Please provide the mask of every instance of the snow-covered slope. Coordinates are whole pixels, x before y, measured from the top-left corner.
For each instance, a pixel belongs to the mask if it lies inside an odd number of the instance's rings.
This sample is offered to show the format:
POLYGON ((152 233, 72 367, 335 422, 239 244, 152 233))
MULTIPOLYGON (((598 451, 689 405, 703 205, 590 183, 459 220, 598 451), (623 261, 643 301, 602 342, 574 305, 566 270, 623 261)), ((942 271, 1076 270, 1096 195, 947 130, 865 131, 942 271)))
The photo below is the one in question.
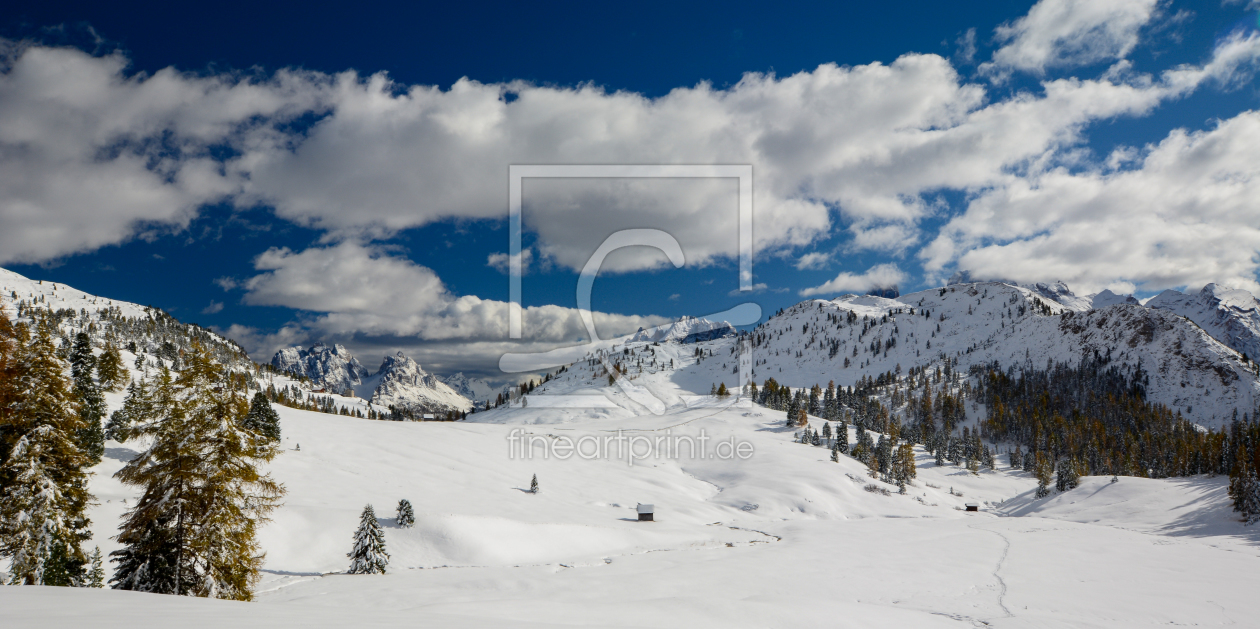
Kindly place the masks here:
POLYGON ((1171 290, 1164 291, 1147 302, 1148 307, 1166 309, 1189 319, 1226 345, 1253 358, 1260 357, 1260 300, 1247 291, 1239 289, 1231 289, 1214 284, 1209 284, 1196 294, 1187 294, 1171 290))
POLYGON ((482 403, 495 398, 497 390, 487 382, 481 379, 467 376, 461 372, 443 377, 439 375, 439 380, 445 384, 457 393, 475 403, 482 403))
POLYGON ((1091 303, 1091 309, 1105 308, 1113 305, 1126 304, 1141 304, 1138 300, 1131 295, 1118 295, 1106 289, 1090 297, 1091 303))
MULTIPOLYGON (((1171 311, 1127 303, 1078 313, 1030 289, 1001 283, 961 284, 904 295, 895 300, 876 297, 847 295, 831 300, 810 300, 788 309, 754 331, 755 378, 759 383, 769 376, 794 388, 833 381, 850 386, 862 377, 939 364, 948 357, 959 369, 998 361, 1003 366, 1028 365, 1043 369, 1049 361, 1075 363, 1086 353, 1144 369, 1149 374, 1148 398, 1181 411, 1189 418, 1204 425, 1219 426, 1238 408, 1240 413, 1253 409, 1260 400, 1260 383, 1253 364, 1244 364, 1239 355, 1194 324, 1171 311)), ((732 360, 701 365, 714 381, 731 380, 732 360)))
POLYGON ((277 371, 305 377, 317 385, 330 391, 340 393, 359 386, 370 373, 360 363, 344 346, 337 344, 330 347, 321 342, 308 349, 297 346, 281 349, 272 357, 271 364, 277 371))
POLYGON ((6 269, 0 268, 0 307, 11 319, 31 321, 28 309, 39 309, 49 312, 64 345, 78 332, 88 332, 97 348, 102 348, 107 337, 122 350, 125 364, 131 366, 138 354, 146 355, 149 363, 162 359, 168 366, 176 364, 180 352, 189 349, 194 342, 201 344, 221 363, 252 378, 254 367, 243 348, 233 341, 197 325, 180 322, 159 309, 93 295, 62 284, 29 279, 6 269), (133 343, 135 352, 128 351, 133 343))
POLYGON ((466 411, 472 408, 472 402, 438 379, 435 375, 425 372, 416 361, 406 356, 400 351, 394 356, 386 356, 376 374, 380 378, 371 398, 373 404, 415 412, 434 413, 452 410, 466 411))
MULTIPOLYGON (((1253 592, 1260 587, 1260 534, 1229 512, 1221 478, 1151 480, 1124 478, 1115 486, 1087 476, 1080 487, 1030 506, 1026 498, 1037 482, 1026 472, 939 466, 916 447, 918 476, 905 495, 867 475, 865 466, 847 456, 830 462, 827 449, 794 443, 780 412, 708 402, 647 415, 579 363, 530 395, 537 400, 560 393, 601 395, 609 404, 602 409, 519 406, 472 415, 467 423, 422 423, 374 421, 279 408, 285 449, 269 470, 289 490, 282 506, 259 532, 265 562, 255 604, 237 604, 122 592, 40 588, 0 588, 2 617, 16 626, 125 628, 175 622, 186 627, 318 627, 428 625, 447 627, 973 627, 1131 627, 1247 623, 1260 609, 1253 592), (720 458, 715 448, 635 458, 644 448, 608 449, 603 456, 531 457, 509 449, 513 436, 546 442, 615 436, 620 429, 627 438, 707 437, 706 443, 749 443, 750 456, 720 458), (342 575, 363 504, 375 505, 391 556, 388 575, 342 575), (416 528, 398 528, 392 509, 404 497, 416 505, 416 528), (656 522, 635 522, 636 503, 656 504, 656 522), (524 491, 536 473, 542 492, 524 491), (968 501, 981 505, 978 514, 961 510, 968 501)), ((724 360, 717 350, 724 340, 695 344, 632 345, 620 358, 655 366, 635 372, 634 383, 675 400, 692 391, 678 380, 724 360)), ((138 491, 114 482, 112 474, 135 454, 139 445, 110 443, 106 460, 93 471, 93 545, 115 550, 112 526, 138 491)))
POLYGON ((682 343, 692 343, 733 336, 737 333, 733 326, 725 321, 717 322, 702 318, 684 316, 676 322, 648 329, 641 329, 629 338, 633 342, 661 342, 672 341, 682 343))

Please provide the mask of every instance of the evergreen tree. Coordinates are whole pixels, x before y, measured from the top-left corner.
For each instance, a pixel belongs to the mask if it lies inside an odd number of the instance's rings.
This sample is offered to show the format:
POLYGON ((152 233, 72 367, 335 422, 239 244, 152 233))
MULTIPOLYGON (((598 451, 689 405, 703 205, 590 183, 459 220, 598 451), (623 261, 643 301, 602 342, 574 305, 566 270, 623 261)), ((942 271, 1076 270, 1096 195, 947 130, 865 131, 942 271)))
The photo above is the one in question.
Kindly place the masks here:
POLYGON ((80 332, 76 335, 70 354, 74 391, 78 401, 79 416, 83 426, 79 431, 77 439, 82 450, 90 457, 91 466, 99 463, 104 452, 104 433, 102 422, 107 409, 100 389, 94 380, 93 375, 97 362, 93 354, 89 336, 84 332, 80 332))
POLYGON ((86 576, 84 587, 97 588, 104 588, 104 572, 101 552, 98 545, 89 559, 89 569, 86 576))
POLYGON ((253 396, 249 410, 242 424, 243 428, 263 436, 273 442, 279 442, 281 438, 281 432, 278 414, 272 407, 266 395, 260 391, 253 396))
POLYGON ((530 488, 530 492, 536 494, 540 491, 538 480, 536 474, 534 474, 531 481, 530 488))
POLYGON ((107 343, 103 352, 97 361, 96 367, 98 379, 102 389, 117 392, 128 380, 118 348, 112 343, 107 343))
POLYGON ((147 381, 142 380, 137 383, 129 384, 122 408, 113 413, 105 428, 105 438, 123 443, 130 437, 129 428, 132 424, 144 423, 154 413, 153 400, 147 381))
POLYGON ((255 538, 256 530, 283 495, 283 488, 258 470, 258 464, 273 459, 279 446, 242 425, 249 407, 244 398, 222 385, 222 368, 212 362, 206 349, 196 342, 184 359, 184 371, 174 380, 164 366, 151 394, 152 416, 128 428, 130 434, 152 438, 152 444, 115 475, 123 483, 144 487, 144 494, 126 514, 118 539, 127 546, 114 581, 132 585, 128 589, 250 601, 263 557, 255 538), (146 565, 152 553, 163 553, 162 560, 151 567, 155 576, 168 567, 174 572, 168 589, 161 590, 122 572, 127 565, 146 565))
POLYGON ((848 426, 846 422, 842 420, 838 425, 835 434, 837 448, 841 454, 848 454, 850 450, 848 440, 848 426))
POLYGON ((181 555, 178 544, 179 540, 173 517, 164 513, 155 518, 131 527, 125 526, 116 539, 125 547, 110 553, 111 561, 118 564, 109 582, 114 589, 166 594, 176 594, 176 576, 175 564, 177 560, 182 562, 181 580, 194 574, 195 570, 189 555, 181 555))
POLYGON ((410 528, 414 526, 415 522, 415 517, 413 508, 410 502, 405 499, 401 499, 398 504, 397 509, 397 522, 400 528, 410 528))
POLYGON ((10 578, 13 584, 69 585, 81 579, 87 559, 81 548, 81 542, 91 537, 85 509, 92 496, 88 493, 86 468, 90 461, 75 441, 83 426, 52 339, 52 331, 46 321, 41 321, 30 347, 16 347, 17 359, 22 365, 15 388, 15 398, 6 419, 9 431, 19 435, 0 471, 6 482, 0 489, 0 556, 11 559, 10 578))
POLYGON ((838 442, 837 445, 832 447, 831 452, 831 462, 839 462, 838 442))
POLYGON ((355 541, 353 550, 346 555, 353 560, 347 574, 385 574, 389 556, 385 549, 385 542, 382 530, 370 503, 362 512, 360 525, 354 536, 355 541))
POLYGON ((3 464, 8 460, 10 451, 21 435, 20 426, 14 415, 14 408, 18 398, 19 381, 24 370, 24 361, 19 359, 18 350, 27 342, 25 326, 14 326, 5 314, 4 309, 0 307, 0 495, 4 494, 2 489, 10 484, 3 464))
POLYGON ((1058 461, 1056 476, 1056 489, 1061 492, 1065 492, 1075 488, 1079 485, 1079 474, 1075 463, 1070 457, 1066 457, 1058 461))
POLYGON ((1034 456, 1035 461, 1033 472, 1038 481, 1038 485, 1036 493, 1036 498, 1042 498, 1050 494, 1049 485, 1051 479, 1053 466, 1048 456, 1042 451, 1037 451, 1034 456))
POLYGON ((786 410, 786 425, 789 427, 794 427, 798 425, 800 407, 799 400, 799 390, 796 395, 790 398, 786 410))

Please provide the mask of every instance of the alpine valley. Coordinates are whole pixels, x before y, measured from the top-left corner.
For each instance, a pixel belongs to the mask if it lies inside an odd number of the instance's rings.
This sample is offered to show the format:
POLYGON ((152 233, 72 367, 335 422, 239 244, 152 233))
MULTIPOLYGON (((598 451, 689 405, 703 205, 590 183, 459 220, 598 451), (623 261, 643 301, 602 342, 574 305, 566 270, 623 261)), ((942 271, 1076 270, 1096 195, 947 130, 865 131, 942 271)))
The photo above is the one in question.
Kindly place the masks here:
POLYGON ((742 331, 723 321, 689 318, 583 347, 579 359, 529 373, 482 376, 430 373, 399 351, 387 355, 373 372, 335 339, 255 357, 222 333, 178 321, 160 311, 0 270, 0 308, 34 356, 44 330, 67 381, 83 377, 83 362, 120 362, 120 372, 81 384, 101 388, 107 426, 100 457, 88 470, 82 548, 131 562, 140 547, 117 529, 153 498, 127 480, 164 440, 161 421, 146 428, 137 419, 141 391, 193 385, 200 371, 217 374, 200 393, 249 409, 247 435, 275 434, 258 468, 282 494, 277 506, 257 519, 257 579, 246 590, 255 603, 167 596, 142 588, 0 588, 0 617, 14 627, 133 627, 177 622, 184 627, 360 626, 529 627, 723 626, 1142 627, 1166 624, 1248 624, 1260 614, 1260 537, 1247 496, 1260 383, 1260 303, 1252 294, 1211 284, 1190 293, 1167 291, 1145 301, 1106 292, 1078 297, 1063 283, 1020 284, 958 276, 948 285, 907 294, 846 295, 802 301, 742 331), (661 439, 686 439, 692 447, 661 450, 661 439))

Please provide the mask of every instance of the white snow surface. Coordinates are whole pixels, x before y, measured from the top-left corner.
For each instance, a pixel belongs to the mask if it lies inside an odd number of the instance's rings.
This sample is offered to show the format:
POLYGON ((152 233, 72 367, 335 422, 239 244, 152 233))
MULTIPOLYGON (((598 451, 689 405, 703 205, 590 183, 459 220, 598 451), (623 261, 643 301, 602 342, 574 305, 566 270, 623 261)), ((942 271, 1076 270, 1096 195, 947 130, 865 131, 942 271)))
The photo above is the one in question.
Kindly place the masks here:
POLYGON ((662 342, 671 341, 683 343, 711 340, 717 338, 736 335, 734 327, 727 321, 713 321, 703 318, 684 316, 677 321, 648 329, 640 329, 634 334, 630 336, 629 340, 635 342, 662 342))
MULTIPOLYGON (((1078 313, 1027 288, 994 282, 955 285, 908 294, 895 299, 851 295, 803 302, 772 318, 756 330, 770 339, 754 351, 754 379, 759 383, 770 377, 795 388, 834 381, 837 385, 853 385, 861 376, 940 364, 946 356, 962 369, 997 361, 1004 367, 1023 366, 1044 369, 1049 361, 1076 364, 1085 353, 1111 357, 1113 361, 1135 367, 1140 364, 1149 377, 1148 398, 1182 412, 1187 418, 1206 426, 1221 426, 1237 408, 1240 414, 1253 410, 1260 399, 1260 383, 1254 363, 1244 364, 1239 353, 1209 335, 1205 329, 1173 311, 1134 304, 1121 304, 1078 313), (845 323, 847 312, 854 312, 859 320, 853 324, 845 323), (869 317, 873 324, 864 334, 862 317, 869 317), (828 321, 827 314, 838 315, 841 322, 828 321), (871 352, 873 341, 879 344, 879 352, 871 352), (833 342, 839 351, 830 355, 833 342)), ((714 352, 726 359, 707 361, 701 368, 712 382, 735 383, 732 339, 725 339, 714 352)))
MULTIPOLYGON (((454 424, 374 421, 279 408, 285 449, 269 470, 289 490, 284 504, 259 534, 267 559, 255 603, 231 603, 122 592, 30 587, 0 587, 0 607, 9 626, 74 627, 370 626, 513 627, 1145 627, 1159 625, 1247 624, 1260 610, 1254 591, 1260 586, 1260 528, 1243 526, 1229 509, 1223 477, 1160 480, 1085 478, 1080 488, 1039 501, 1030 498, 1036 482, 1023 471, 985 470, 975 475, 953 465, 937 467, 918 450, 918 478, 905 494, 866 475, 865 466, 847 457, 833 464, 826 449, 794 443, 780 412, 716 401, 672 403, 665 414, 645 414, 616 387, 598 386, 576 366, 529 398, 567 393, 599 396, 613 403, 603 408, 503 407, 454 424), (545 440, 615 435, 618 429, 630 436, 688 436, 751 443, 749 459, 682 456, 628 460, 628 456, 552 458, 509 456, 509 437, 519 433, 545 440), (341 575, 364 502, 377 507, 391 558, 388 575, 341 575), (392 515, 401 497, 415 504, 417 527, 400 530, 392 515), (635 504, 654 503, 657 522, 636 522, 635 504), (960 510, 969 501, 982 505, 979 514, 960 510), (891 490, 890 496, 865 490, 867 484, 891 490), (537 473, 541 492, 525 491, 537 473)), ((114 549, 112 524, 138 492, 110 478, 141 446, 113 443, 92 479, 95 540, 107 552, 114 549)), ((662 344, 656 359, 672 356, 682 368, 639 372, 633 382, 673 401, 700 392, 680 385, 696 369, 691 346, 662 344)))
MULTIPOLYGON (((579 361, 516 405, 470 415, 467 422, 388 422, 279 408, 285 450, 268 468, 289 494, 258 536, 267 557, 254 604, 100 590, 0 586, 0 626, 78 629, 82 627, 488 627, 1142 627, 1174 625, 1249 625, 1260 612, 1260 527, 1244 526, 1230 509, 1225 478, 1146 479, 1085 477, 1078 489, 1035 501, 1031 475, 1005 468, 973 474, 952 465, 938 467, 917 447, 918 478, 905 494, 866 475, 865 466, 847 457, 831 463, 828 450, 795 443, 781 412, 704 396, 715 383, 738 385, 734 338, 690 344, 609 343, 607 357, 628 366, 627 389, 609 385, 600 365, 579 361), (751 444, 750 458, 717 458, 688 451, 636 460, 621 451, 602 457, 530 458, 509 450, 513 435, 549 442, 615 437, 620 429, 625 437, 688 437, 751 444), (373 503, 385 529, 389 574, 342 575, 363 504, 373 503), (398 529, 392 513, 402 497, 415 505, 417 527, 398 529), (657 522, 636 522, 637 503, 655 504, 657 522), (982 505, 979 514, 960 510, 968 501, 982 505), (541 492, 525 491, 537 473, 541 492), (657 414, 647 396, 664 406, 657 414)), ((793 387, 824 383, 851 384, 859 375, 940 362, 941 352, 960 361, 1043 364, 1110 347, 1114 359, 1142 360, 1153 389, 1208 417, 1255 390, 1255 376, 1229 349, 1175 312, 1126 304, 1064 316, 1067 307, 1028 287, 970 283, 888 299, 863 295, 808 301, 775 317, 760 330, 772 338, 755 351, 758 383, 770 376, 793 387), (826 321, 849 312, 881 319, 872 329, 826 321), (859 348, 895 337, 898 343, 876 356, 859 348), (863 367, 841 367, 856 344, 863 367), (840 341, 842 351, 830 358, 827 340, 840 341), (1052 314, 1032 311, 1039 298, 1052 314)), ((110 553, 119 517, 140 492, 111 478, 144 445, 111 442, 91 478, 93 544, 110 553)), ((422 371, 400 359, 398 373, 420 379, 422 371)), ((337 405, 364 405, 363 401, 332 395, 337 405)), ((270 385, 294 384, 283 376, 265 375, 270 385)), ((120 407, 122 394, 109 393, 110 410, 120 407)))
POLYGON ((1165 291, 1149 300, 1146 306, 1170 310, 1192 321, 1226 345, 1253 358, 1260 357, 1260 301, 1248 291, 1223 287, 1216 284, 1209 284, 1196 294, 1186 294, 1171 290, 1165 291))

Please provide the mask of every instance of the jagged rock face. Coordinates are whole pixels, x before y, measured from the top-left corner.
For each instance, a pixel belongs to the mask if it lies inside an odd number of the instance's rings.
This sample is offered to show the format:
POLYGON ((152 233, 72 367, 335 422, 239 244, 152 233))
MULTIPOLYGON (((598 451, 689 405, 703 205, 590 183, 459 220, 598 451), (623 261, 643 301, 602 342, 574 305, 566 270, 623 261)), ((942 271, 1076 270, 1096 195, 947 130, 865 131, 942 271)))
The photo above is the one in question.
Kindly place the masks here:
POLYGON ((483 402, 494 399, 496 392, 495 388, 483 380, 476 378, 471 378, 460 372, 440 379, 443 383, 462 396, 473 402, 483 402))
POLYGON ((673 341, 681 343, 689 343, 702 342, 737 335, 734 327, 727 322, 716 322, 701 318, 683 317, 679 321, 669 324, 648 329, 640 329, 629 341, 634 342, 660 342, 673 341))
POLYGON ((392 407, 418 413, 440 413, 451 410, 467 411, 472 408, 472 403, 432 374, 425 372, 417 362, 407 357, 400 351, 394 356, 386 356, 377 375, 380 380, 371 399, 373 404, 385 407, 392 407))
POLYGON ((1260 301, 1247 291, 1238 289, 1231 289, 1214 284, 1209 284, 1196 294, 1187 294, 1168 289, 1147 302, 1148 307, 1169 310, 1194 322, 1218 340, 1253 359, 1260 358, 1260 301))
POLYGON ((276 353, 271 362, 272 366, 280 372, 303 376, 320 386, 331 392, 341 393, 359 385, 370 374, 346 348, 338 344, 330 347, 321 343, 306 350, 299 346, 282 349, 276 353))

